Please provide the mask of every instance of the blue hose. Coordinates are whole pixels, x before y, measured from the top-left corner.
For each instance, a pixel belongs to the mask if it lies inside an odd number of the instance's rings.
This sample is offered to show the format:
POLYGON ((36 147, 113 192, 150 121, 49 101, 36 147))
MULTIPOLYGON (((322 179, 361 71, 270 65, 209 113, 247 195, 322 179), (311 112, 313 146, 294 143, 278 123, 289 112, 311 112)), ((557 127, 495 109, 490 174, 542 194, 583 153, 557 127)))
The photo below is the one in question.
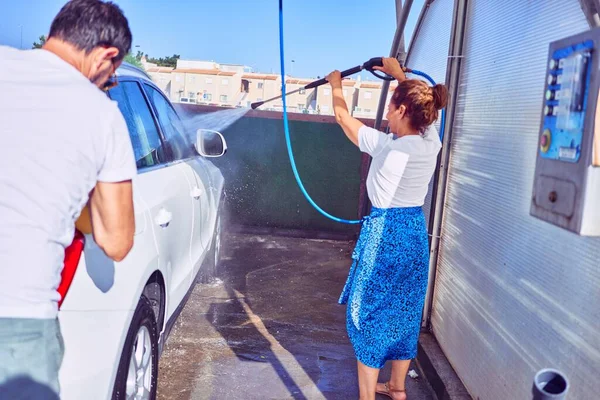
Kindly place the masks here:
MULTIPOLYGON (((323 210, 310 196, 304 186, 298 172, 293 153, 292 148, 289 129, 289 124, 287 112, 287 107, 286 96, 282 96, 283 106, 283 115, 284 129, 287 149, 291 165, 297 184, 307 201, 320 213, 324 216, 334 221, 347 224, 359 224, 362 220, 349 220, 336 217, 323 210)), ((286 94, 285 69, 284 44, 283 25, 283 0, 279 0, 279 28, 280 50, 280 60, 282 83, 282 93, 286 94)), ((436 82, 428 75, 419 71, 412 70, 412 73, 426 78, 433 86, 436 82)), ((445 110, 442 111, 440 130, 440 136, 442 141, 445 125, 445 110)))
MULTIPOLYGON (((320 213, 331 220, 342 223, 351 224, 359 224, 361 220, 347 220, 336 217, 328 213, 316 204, 312 199, 306 190, 299 175, 292 150, 287 112, 286 96, 282 96, 283 104, 283 117, 285 136, 288 153, 292 169, 297 183, 304 196, 311 205, 320 213)), ((280 58, 282 82, 282 94, 286 93, 284 48, 283 33, 283 17, 282 4, 283 0, 279 0, 279 25, 280 47, 280 58)))

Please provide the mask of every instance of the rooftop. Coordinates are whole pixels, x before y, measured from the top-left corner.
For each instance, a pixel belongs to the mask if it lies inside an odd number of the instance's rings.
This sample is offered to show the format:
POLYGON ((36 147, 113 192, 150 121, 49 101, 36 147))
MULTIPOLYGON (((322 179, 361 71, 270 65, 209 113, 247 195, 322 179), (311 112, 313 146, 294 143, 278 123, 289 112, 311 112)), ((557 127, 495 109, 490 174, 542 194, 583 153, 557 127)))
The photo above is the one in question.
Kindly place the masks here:
POLYGON ((241 77, 244 79, 252 79, 273 80, 277 80, 279 76, 280 75, 270 74, 250 73, 246 73, 241 77))
POLYGON ((236 75, 236 72, 223 71, 216 69, 176 69, 171 72, 178 73, 187 73, 196 74, 211 75, 228 76, 232 76, 236 75))
POLYGON ((175 69, 171 67, 151 67, 146 69, 146 72, 170 73, 171 72, 175 69))

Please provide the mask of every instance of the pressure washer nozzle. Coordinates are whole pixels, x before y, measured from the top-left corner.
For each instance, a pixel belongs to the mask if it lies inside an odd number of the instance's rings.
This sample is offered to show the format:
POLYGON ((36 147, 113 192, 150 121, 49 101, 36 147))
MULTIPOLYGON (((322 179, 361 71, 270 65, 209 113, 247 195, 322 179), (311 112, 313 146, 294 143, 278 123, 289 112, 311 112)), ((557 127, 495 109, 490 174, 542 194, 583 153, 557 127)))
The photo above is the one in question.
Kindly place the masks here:
POLYGON ((251 104, 251 109, 255 109, 259 107, 265 103, 262 101, 260 102, 256 102, 251 104))

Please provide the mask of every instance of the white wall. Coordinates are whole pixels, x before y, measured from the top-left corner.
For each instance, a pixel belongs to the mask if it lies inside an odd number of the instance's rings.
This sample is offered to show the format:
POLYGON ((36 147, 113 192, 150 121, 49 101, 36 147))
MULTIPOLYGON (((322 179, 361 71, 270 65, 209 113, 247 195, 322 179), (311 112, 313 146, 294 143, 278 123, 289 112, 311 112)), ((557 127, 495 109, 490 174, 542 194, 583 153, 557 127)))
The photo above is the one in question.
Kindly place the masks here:
MULTIPOLYGON (((465 55, 458 90, 457 113, 453 132, 447 191, 432 318, 433 331, 447 357, 474 398, 483 400, 530 399, 533 375, 541 368, 554 367, 565 372, 572 383, 568 399, 597 400, 600 386, 600 239, 581 237, 531 217, 529 213, 549 42, 587 30, 588 26, 577 0, 532 1, 518 0, 471 0, 467 25, 465 55)), ((412 54, 410 62, 428 72, 428 56, 432 61, 446 57, 442 48, 435 54, 424 49, 418 61, 412 54)), ((429 49, 436 49, 438 37, 429 35, 429 49)), ((435 0, 433 7, 449 0, 435 0)))

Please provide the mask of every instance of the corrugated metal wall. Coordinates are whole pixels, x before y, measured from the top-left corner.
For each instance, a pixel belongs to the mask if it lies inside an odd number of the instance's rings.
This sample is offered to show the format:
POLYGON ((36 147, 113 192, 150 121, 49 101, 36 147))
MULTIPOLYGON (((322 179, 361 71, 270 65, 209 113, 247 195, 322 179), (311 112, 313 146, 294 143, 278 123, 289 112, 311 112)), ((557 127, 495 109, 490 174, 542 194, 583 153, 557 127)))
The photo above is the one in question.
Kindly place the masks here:
MULTIPOLYGON (((422 71, 428 74, 438 83, 444 83, 446 77, 447 57, 448 53, 454 3, 454 0, 435 0, 428 8, 423 18, 420 29, 412 44, 407 60, 406 65, 413 69, 422 71)), ((430 183, 428 194, 423 207, 426 218, 428 222, 431 208, 432 183, 430 183)), ((435 125, 439 130, 439 120, 435 125)))
MULTIPOLYGON (((556 367, 565 372, 571 381, 570 400, 592 400, 600 398, 600 239, 580 237, 533 218, 529 214, 548 47, 548 42, 589 29, 578 0, 471 0, 467 24, 465 57, 459 87, 457 111, 452 142, 450 167, 432 319, 433 331, 448 358, 475 399, 487 400, 530 399, 533 374, 543 367, 556 367)), ((434 36, 428 39, 434 42, 439 39, 434 36)))

